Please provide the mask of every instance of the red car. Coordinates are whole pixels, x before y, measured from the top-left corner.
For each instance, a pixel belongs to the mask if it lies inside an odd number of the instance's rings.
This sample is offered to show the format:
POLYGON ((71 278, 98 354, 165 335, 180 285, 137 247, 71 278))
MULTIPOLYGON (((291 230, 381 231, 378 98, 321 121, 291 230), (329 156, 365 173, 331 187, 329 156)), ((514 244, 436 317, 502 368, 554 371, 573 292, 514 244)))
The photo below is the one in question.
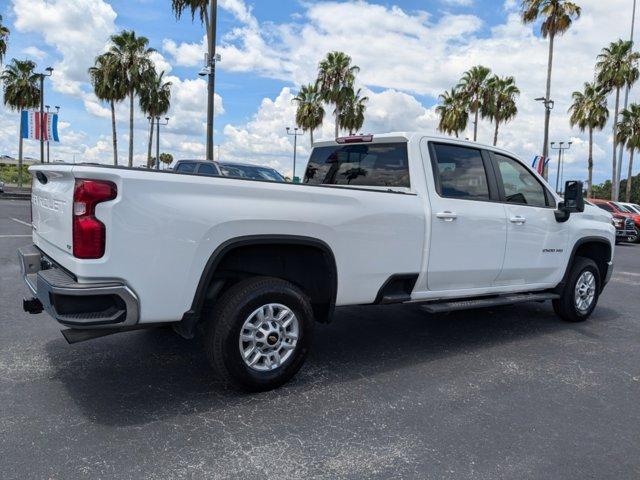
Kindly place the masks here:
POLYGON ((640 235, 637 233, 640 229, 640 214, 632 211, 628 208, 620 204, 620 203, 607 200, 590 199, 589 202, 598 207, 610 213, 615 217, 622 217, 630 219, 634 222, 636 231, 635 236, 629 238, 629 242, 640 243, 640 235))

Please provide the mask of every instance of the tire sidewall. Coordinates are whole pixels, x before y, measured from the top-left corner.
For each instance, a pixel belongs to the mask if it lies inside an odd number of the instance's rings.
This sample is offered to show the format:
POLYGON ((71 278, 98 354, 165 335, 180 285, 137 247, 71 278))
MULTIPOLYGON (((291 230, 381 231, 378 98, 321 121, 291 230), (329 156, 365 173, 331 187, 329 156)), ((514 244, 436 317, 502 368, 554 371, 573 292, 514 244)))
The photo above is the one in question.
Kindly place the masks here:
POLYGON ((572 276, 570 284, 568 285, 567 296, 566 300, 570 302, 571 311, 576 320, 579 321, 584 320, 590 317, 597 306, 601 289, 601 284, 600 273, 595 263, 590 260, 583 259, 576 267, 572 276), (575 291, 579 278, 587 271, 591 272, 594 276, 596 281, 596 292, 592 303, 588 311, 583 313, 578 310, 575 300, 575 291))
POLYGON ((313 328, 313 314, 308 301, 302 293, 285 282, 273 281, 273 287, 262 286, 243 298, 238 299, 229 306, 229 313, 226 318, 217 319, 213 341, 218 344, 216 350, 221 353, 221 358, 217 359, 217 363, 222 362, 230 377, 243 388, 249 390, 266 390, 277 387, 285 383, 296 374, 303 364, 311 345, 313 328), (277 303, 288 307, 296 316, 299 326, 299 336, 297 345, 293 353, 282 366, 273 371, 263 372, 252 369, 244 362, 239 347, 239 340, 242 328, 247 318, 257 309, 269 303, 277 303))

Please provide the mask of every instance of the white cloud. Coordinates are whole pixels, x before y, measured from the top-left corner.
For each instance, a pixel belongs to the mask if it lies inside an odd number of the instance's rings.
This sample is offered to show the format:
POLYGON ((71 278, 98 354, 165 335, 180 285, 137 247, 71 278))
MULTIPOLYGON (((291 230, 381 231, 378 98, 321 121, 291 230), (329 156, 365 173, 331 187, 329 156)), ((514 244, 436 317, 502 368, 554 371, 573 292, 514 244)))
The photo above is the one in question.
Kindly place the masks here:
POLYGON ((439 0, 443 3, 447 5, 456 6, 470 6, 474 4, 474 0, 439 0))
POLYGON ((18 32, 41 35, 46 43, 54 47, 61 55, 62 59, 53 65, 55 69, 52 81, 55 89, 61 93, 82 96, 82 84, 87 81, 87 68, 93 63, 94 57, 102 51, 109 37, 115 30, 115 23, 116 14, 111 5, 102 0, 13 0, 14 24, 18 32))
POLYGON ((20 52, 27 56, 34 59, 39 61, 45 58, 47 54, 42 50, 34 46, 30 46, 25 48, 20 52))

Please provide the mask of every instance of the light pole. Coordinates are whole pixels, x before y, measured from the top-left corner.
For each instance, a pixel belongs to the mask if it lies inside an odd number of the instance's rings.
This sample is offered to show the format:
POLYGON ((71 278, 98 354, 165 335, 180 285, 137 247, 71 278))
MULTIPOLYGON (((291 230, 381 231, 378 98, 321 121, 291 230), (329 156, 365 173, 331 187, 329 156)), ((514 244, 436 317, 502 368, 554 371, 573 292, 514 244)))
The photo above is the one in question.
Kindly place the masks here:
POLYGON ((35 74, 39 77, 40 85, 40 126, 39 130, 40 144, 40 157, 41 163, 44 163, 44 136, 45 132, 44 117, 44 78, 52 76, 53 68, 48 66, 45 70, 46 73, 39 73, 35 74))
MULTIPOLYGON (((613 192, 616 196, 615 200, 618 201, 620 196, 620 192, 619 192, 621 176, 622 167, 624 155, 624 147, 621 145, 619 152, 618 161, 617 174, 616 172, 617 178, 612 186, 613 192)), ((633 0, 633 7, 631 29, 630 39, 632 43, 632 50, 634 45, 635 23, 637 0, 633 0)), ((625 92, 624 105, 624 111, 628 108, 629 97, 630 91, 630 85, 627 85, 625 92)))
POLYGON ((214 105, 215 83, 215 73, 216 63, 222 60, 220 55, 216 54, 217 13, 217 0, 209 0, 208 12, 209 16, 204 20, 207 28, 208 52, 205 56, 205 66, 199 73, 200 76, 208 76, 208 83, 207 94, 208 98, 207 105, 207 130, 206 155, 207 160, 214 161, 214 150, 213 146, 214 134, 214 105))
POLYGON ((556 192, 560 194, 560 179, 563 172, 563 156, 564 152, 570 149, 572 145, 572 142, 567 142, 565 147, 565 142, 559 142, 558 147, 555 146, 557 142, 551 142, 551 149, 558 150, 558 165, 556 183, 556 192))
POLYGON ((156 146, 156 170, 159 170, 160 160, 159 155, 160 157, 160 125, 164 126, 168 125, 169 121, 169 117, 165 117, 165 122, 163 123, 160 122, 160 116, 156 116, 157 139, 155 140, 157 141, 156 146))
POLYGON ((293 165, 293 169, 292 182, 295 183, 296 181, 296 177, 295 173, 296 169, 297 151, 297 137, 304 135, 304 132, 299 132, 299 128, 295 128, 292 130, 289 126, 286 129, 287 134, 294 137, 294 146, 293 165))
MULTIPOLYGON (((555 106, 555 102, 548 98, 544 97, 540 97, 535 99, 535 101, 542 102, 545 108, 545 121, 544 140, 543 151, 542 156, 544 157, 544 161, 546 161, 549 155, 549 123, 551 112, 555 106)), ((544 178, 548 180, 548 168, 545 167, 543 173, 544 178)))

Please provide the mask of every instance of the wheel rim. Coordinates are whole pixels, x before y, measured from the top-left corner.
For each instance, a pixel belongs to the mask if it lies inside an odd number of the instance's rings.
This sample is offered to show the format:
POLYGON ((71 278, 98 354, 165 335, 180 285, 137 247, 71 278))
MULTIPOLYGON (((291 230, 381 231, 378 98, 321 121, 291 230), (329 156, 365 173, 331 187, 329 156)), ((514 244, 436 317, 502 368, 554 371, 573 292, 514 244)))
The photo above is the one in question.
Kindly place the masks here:
POLYGON ((589 271, 584 271, 578 280, 575 289, 575 306, 580 313, 585 313, 589 311, 594 301, 596 293, 596 279, 594 274, 589 271))
POLYGON ((240 332, 239 345, 240 353, 246 365, 251 369, 262 372, 271 371, 281 367, 293 354, 297 345, 299 336, 299 322, 293 311, 284 305, 280 304, 266 304, 252 312, 245 321, 240 332))

